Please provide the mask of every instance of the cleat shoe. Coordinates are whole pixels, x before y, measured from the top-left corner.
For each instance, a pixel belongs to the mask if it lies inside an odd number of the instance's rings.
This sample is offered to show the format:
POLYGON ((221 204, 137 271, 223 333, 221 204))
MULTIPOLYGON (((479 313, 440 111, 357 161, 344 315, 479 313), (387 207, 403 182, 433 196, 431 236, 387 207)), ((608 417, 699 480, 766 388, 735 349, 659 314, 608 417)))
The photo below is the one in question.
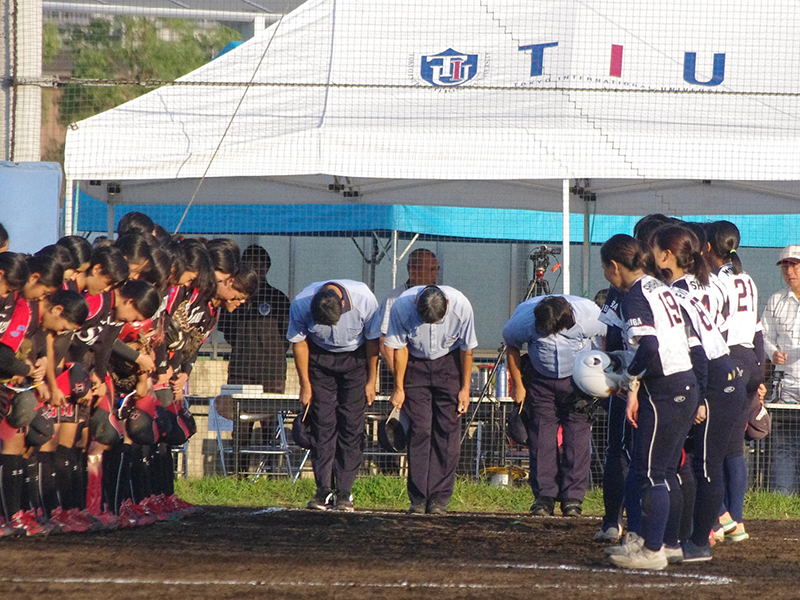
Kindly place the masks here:
POLYGON ((737 528, 737 522, 732 519, 728 521, 720 524, 722 530, 725 535, 732 532, 737 528))
POLYGON ((32 536, 47 535, 53 531, 54 526, 47 523, 42 523, 36 518, 36 514, 33 510, 25 511, 21 510, 12 517, 11 526, 23 530, 27 536, 32 536))
POLYGON ((582 501, 575 499, 567 499, 561 501, 561 511, 563 516, 568 517, 574 517, 581 516, 582 512, 582 501))
POLYGON ((742 530, 743 531, 731 533, 727 533, 723 536, 726 542, 732 542, 736 543, 745 541, 749 539, 750 537, 746 531, 742 530))
POLYGON ((172 511, 164 505, 159 496, 151 496, 144 499, 140 504, 141 508, 148 514, 153 516, 158 521, 167 521, 171 516, 172 511))
POLYGON ((66 511, 60 507, 58 507, 52 511, 50 521, 61 528, 64 533, 70 533, 74 532, 81 533, 88 531, 89 527, 82 519, 77 519, 68 511, 66 511))
POLYGON ((724 541, 724 532, 721 527, 717 529, 713 529, 709 534, 709 542, 712 547, 717 543, 720 543, 724 541))
POLYGON ((342 497, 337 497, 335 505, 335 510, 346 512, 354 512, 353 498, 352 494, 346 494, 342 497))
POLYGON ((103 523, 105 530, 112 531, 118 529, 120 525, 118 517, 112 513, 108 511, 103 512, 94 516, 97 521, 103 523))
POLYGON ((536 499, 534 503, 531 507, 531 512, 532 516, 553 516, 554 512, 555 500, 551 497, 542 496, 536 499))
POLYGON ((96 515, 92 514, 88 509, 85 509, 79 513, 82 518, 89 524, 89 529, 92 531, 101 531, 105 529, 105 524, 101 521, 97 519, 96 515))
POLYGON ((307 503, 306 508, 312 510, 320 510, 322 511, 332 509, 334 497, 330 490, 320 490, 318 489, 313 498, 307 503))
POLYGON ((681 546, 673 547, 668 546, 664 545, 663 549, 666 556, 669 564, 675 564, 680 563, 684 561, 684 555, 683 550, 681 546))
POLYGON ((605 548, 605 555, 610 556, 635 553, 642 548, 644 544, 644 539, 634 532, 629 531, 623 536, 621 545, 613 546, 605 548))
POLYGON ((129 522, 135 520, 135 526, 148 526, 153 524, 156 522, 156 518, 150 514, 138 504, 133 504, 131 500, 127 498, 123 503, 120 513, 121 517, 124 509, 125 511, 125 519, 129 522))
POLYGON ((446 507, 438 504, 432 503, 427 507, 426 513, 430 515, 444 515, 447 511, 446 507))
POLYGON ((12 537, 23 536, 27 533, 24 530, 16 528, 9 523, 5 521, 4 517, 0 517, 0 537, 12 537))
POLYGON ((609 559, 615 566, 631 569, 664 570, 668 564, 668 560, 663 547, 657 551, 652 551, 644 546, 637 551, 629 554, 618 554, 610 556, 609 559))
POLYGON ((621 536, 621 527, 617 525, 617 526, 612 525, 607 527, 603 526, 600 531, 597 532, 594 537, 595 541, 603 543, 614 543, 618 542, 621 536))
POLYGON ((182 500, 175 493, 171 496, 167 497, 166 503, 182 514, 188 516, 202 512, 202 508, 191 504, 182 500))
POLYGON ((698 546, 689 539, 683 542, 683 562, 689 563, 692 562, 704 562, 712 560, 712 550, 710 544, 703 546, 698 546))
POLYGON ((408 512, 413 515, 423 515, 426 513, 426 509, 424 505, 418 504, 412 504, 409 509, 408 512))

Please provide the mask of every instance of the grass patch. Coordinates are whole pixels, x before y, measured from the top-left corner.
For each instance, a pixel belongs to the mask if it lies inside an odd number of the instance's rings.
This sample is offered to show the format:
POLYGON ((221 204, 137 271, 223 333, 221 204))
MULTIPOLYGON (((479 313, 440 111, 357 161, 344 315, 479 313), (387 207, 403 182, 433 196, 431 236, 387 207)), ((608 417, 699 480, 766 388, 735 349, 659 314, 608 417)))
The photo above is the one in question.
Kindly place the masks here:
MULTIPOLYGON (((177 495, 190 503, 202 505, 303 507, 316 491, 313 479, 301 479, 294 483, 285 478, 251 480, 214 477, 193 480, 176 480, 175 486, 177 495)), ((475 483, 470 479, 458 477, 449 507, 453 511, 527 514, 533 501, 533 496, 529 487, 494 487, 486 483, 475 483)), ((405 479, 377 475, 358 479, 355 483, 353 493, 356 507, 380 510, 405 510, 409 506, 405 479)), ((764 492, 751 492, 746 495, 744 511, 745 519, 800 519, 800 496, 785 496, 764 492)), ((603 513, 602 491, 595 489, 587 494, 583 507, 583 514, 599 516, 603 513)))

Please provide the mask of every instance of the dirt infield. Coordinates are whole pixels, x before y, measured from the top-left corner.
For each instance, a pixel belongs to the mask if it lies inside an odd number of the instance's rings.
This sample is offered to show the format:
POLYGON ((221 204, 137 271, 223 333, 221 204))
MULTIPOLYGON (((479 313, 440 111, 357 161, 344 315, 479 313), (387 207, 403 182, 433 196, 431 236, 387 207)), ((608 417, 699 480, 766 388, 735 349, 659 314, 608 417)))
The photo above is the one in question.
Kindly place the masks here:
POLYGON ((717 546, 712 563, 674 566, 660 573, 627 571, 610 568, 602 561, 604 547, 591 541, 600 521, 586 517, 570 519, 464 513, 435 517, 365 511, 348 514, 293 510, 208 507, 203 514, 178 522, 162 523, 149 527, 102 533, 73 534, 38 538, 0 538, 0 597, 19 599, 54 597, 65 600, 86 598, 167 600, 247 598, 506 598, 623 599, 655 596, 660 600, 676 598, 800 598, 800 523, 789 521, 756 521, 748 524, 752 539, 744 543, 717 546))

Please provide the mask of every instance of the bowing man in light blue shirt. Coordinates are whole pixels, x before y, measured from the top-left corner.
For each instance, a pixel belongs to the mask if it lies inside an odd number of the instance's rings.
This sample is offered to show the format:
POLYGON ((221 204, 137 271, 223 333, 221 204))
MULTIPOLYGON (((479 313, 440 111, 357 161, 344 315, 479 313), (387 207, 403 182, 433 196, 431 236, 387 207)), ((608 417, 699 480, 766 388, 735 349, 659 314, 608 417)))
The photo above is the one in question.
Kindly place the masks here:
POLYGON ((562 514, 569 516, 580 516, 589 477, 591 424, 587 414, 574 411, 578 393, 571 378, 576 353, 599 346, 606 331, 606 326, 598 320, 600 311, 594 302, 580 297, 565 295, 551 295, 532 298, 519 305, 502 331, 507 348, 509 373, 513 382, 513 397, 516 403, 524 403, 530 417, 527 427, 529 440, 530 468, 530 483, 536 500, 531 508, 533 516, 546 516, 554 514, 555 501, 560 501, 562 514), (563 433, 563 457, 559 460, 557 436, 559 425, 563 433), (520 350, 527 343, 527 359, 521 357, 520 350))
POLYGON ((311 424, 311 455, 317 488, 314 498, 307 504, 307 508, 317 510, 337 509, 347 511, 354 510, 351 492, 352 486, 363 459, 363 440, 365 432, 365 407, 374 403, 380 330, 377 300, 365 283, 348 280, 334 280, 309 284, 291 303, 287 338, 292 344, 300 385, 300 400, 304 407, 310 404, 309 416, 311 424), (333 489, 333 474, 337 485, 333 489))
POLYGON ((472 349, 477 346, 472 307, 464 295, 450 286, 417 286, 406 291, 392 305, 384 344, 394 350, 395 384, 391 399, 393 406, 404 411, 410 422, 407 444, 409 471, 407 484, 412 513, 440 514, 445 512, 453 491, 456 468, 460 454, 461 415, 467 411, 472 367, 472 349))

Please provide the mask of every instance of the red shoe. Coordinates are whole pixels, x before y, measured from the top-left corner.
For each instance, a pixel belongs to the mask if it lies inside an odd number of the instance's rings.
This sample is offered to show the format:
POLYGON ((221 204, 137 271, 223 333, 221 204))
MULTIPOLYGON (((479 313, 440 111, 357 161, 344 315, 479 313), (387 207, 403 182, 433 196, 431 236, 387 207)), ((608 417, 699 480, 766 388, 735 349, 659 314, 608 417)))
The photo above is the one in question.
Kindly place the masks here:
POLYGON ((58 507, 52 511, 50 522, 61 528, 61 531, 65 533, 78 532, 80 533, 88 531, 89 527, 82 519, 76 519, 70 511, 65 511, 62 507, 58 507))
POLYGON ((0 537, 11 537, 22 536, 27 533, 22 529, 20 529, 5 521, 4 517, 0 517, 0 537))
POLYGON ((131 504, 129 500, 124 500, 120 508, 118 519, 119 527, 122 528, 134 527, 138 525, 138 521, 139 515, 130 509, 131 504))
POLYGON ((92 513, 87 509, 83 509, 85 510, 80 511, 80 517, 84 519, 84 521, 88 523, 91 531, 101 531, 105 529, 105 525, 102 521, 98 519, 98 515, 92 513))
POLYGON ((146 526, 154 524, 156 522, 156 518, 152 515, 147 513, 147 512, 141 505, 133 504, 131 500, 127 500, 122 504, 126 507, 129 514, 128 516, 135 515, 137 526, 146 526))
POLYGON ((116 530, 120 525, 118 517, 111 512, 105 511, 93 517, 103 524, 105 530, 116 530))
POLYGON ((146 512, 154 517, 159 521, 167 521, 172 515, 171 509, 165 506, 159 496, 150 496, 142 501, 140 505, 146 512))
POLYGON ((47 535, 53 531, 54 526, 46 522, 42 523, 36 518, 36 514, 34 510, 24 511, 21 510, 12 517, 12 527, 24 530, 27 536, 47 535))
POLYGON ((184 501, 174 494, 166 498, 166 503, 175 510, 179 511, 183 514, 188 516, 202 512, 202 508, 184 501))

